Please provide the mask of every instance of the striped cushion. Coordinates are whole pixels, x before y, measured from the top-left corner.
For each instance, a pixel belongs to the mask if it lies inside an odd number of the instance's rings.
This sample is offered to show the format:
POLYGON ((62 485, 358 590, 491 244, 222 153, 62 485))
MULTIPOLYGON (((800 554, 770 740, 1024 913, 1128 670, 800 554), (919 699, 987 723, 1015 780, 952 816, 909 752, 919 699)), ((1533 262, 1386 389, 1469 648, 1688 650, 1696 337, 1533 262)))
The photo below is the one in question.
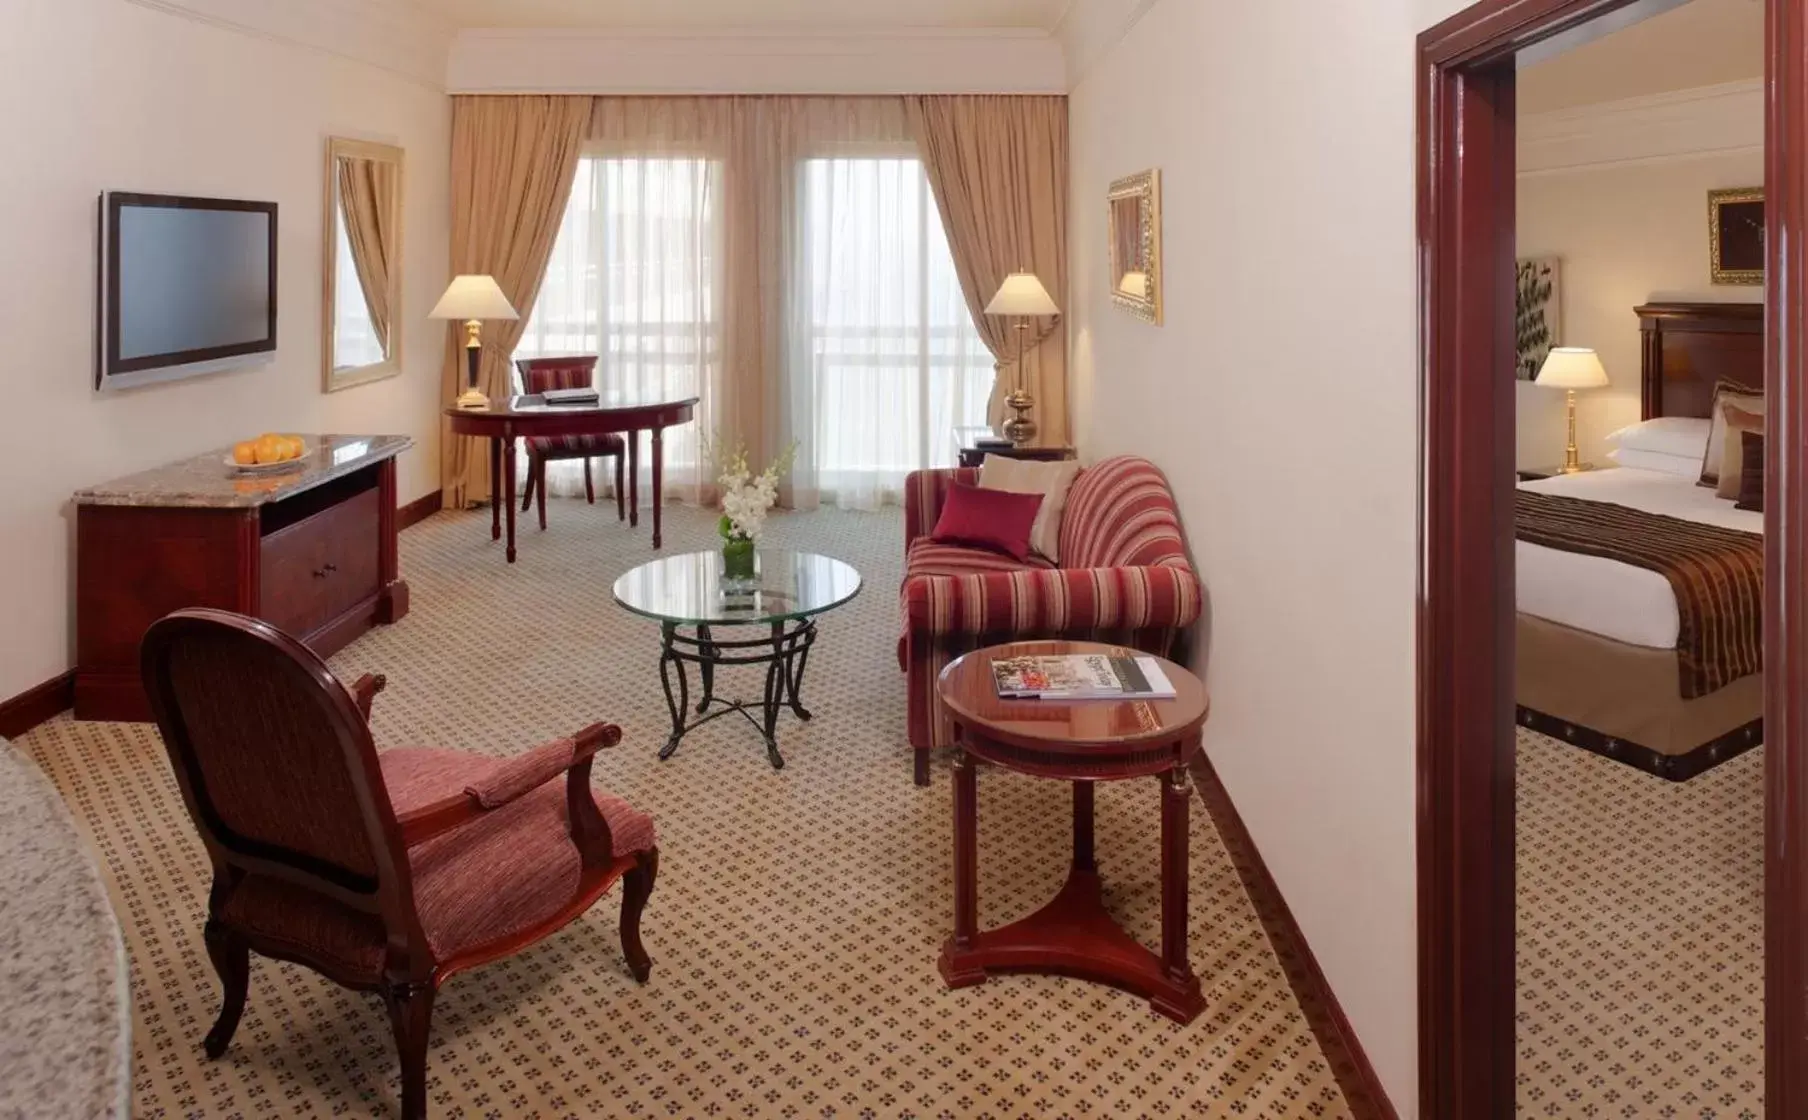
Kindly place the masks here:
POLYGON ((532 395, 555 389, 589 388, 594 384, 597 357, 592 355, 578 355, 563 358, 524 359, 518 362, 525 391, 532 395))
POLYGON ((580 455, 617 456, 625 454, 626 446, 624 438, 617 434, 533 437, 526 440, 528 452, 533 456, 549 458, 572 457, 580 455))
POLYGON ((941 543, 925 536, 911 543, 908 550, 905 574, 906 580, 916 576, 946 576, 988 572, 1007 572, 1039 568, 1053 568, 1052 564, 1040 557, 1032 555, 1025 563, 1007 555, 987 550, 941 543))

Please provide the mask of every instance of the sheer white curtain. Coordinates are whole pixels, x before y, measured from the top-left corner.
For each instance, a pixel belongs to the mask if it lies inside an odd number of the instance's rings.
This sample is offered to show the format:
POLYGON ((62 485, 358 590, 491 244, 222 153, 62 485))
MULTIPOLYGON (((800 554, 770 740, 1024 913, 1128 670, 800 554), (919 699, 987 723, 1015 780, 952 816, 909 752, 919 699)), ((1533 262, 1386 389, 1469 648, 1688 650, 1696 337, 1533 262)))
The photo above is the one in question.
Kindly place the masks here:
POLYGON ((974 328, 923 166, 908 144, 886 151, 807 158, 796 163, 794 254, 787 314, 787 372, 792 431, 802 444, 793 492, 799 506, 827 499, 845 508, 870 509, 897 497, 910 470, 955 464, 955 426, 983 424, 994 379, 994 358, 974 328))
MULTIPOLYGON (((711 386, 719 381, 723 353, 721 163, 704 157, 662 154, 651 156, 587 156, 580 160, 570 200, 537 301, 514 357, 523 358, 577 354, 597 354, 596 380, 599 388, 645 396, 700 396, 699 422, 668 431, 665 441, 665 487, 672 496, 695 501, 704 482, 699 462, 699 434, 712 430, 711 386)), ((582 460, 548 464, 549 494, 569 495, 583 492, 582 460)), ((600 490, 612 483, 613 470, 597 460, 594 481, 600 490)), ((642 455, 642 493, 650 493, 650 458, 642 455)))

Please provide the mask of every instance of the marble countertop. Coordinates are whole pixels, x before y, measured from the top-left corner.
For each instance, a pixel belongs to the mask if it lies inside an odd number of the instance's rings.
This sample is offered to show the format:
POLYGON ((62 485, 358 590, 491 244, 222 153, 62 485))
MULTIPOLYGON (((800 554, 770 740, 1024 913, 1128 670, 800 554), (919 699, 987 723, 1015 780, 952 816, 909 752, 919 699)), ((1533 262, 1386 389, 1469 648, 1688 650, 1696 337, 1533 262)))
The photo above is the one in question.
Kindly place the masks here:
POLYGON ((230 448, 217 449, 191 458, 143 471, 78 491, 73 498, 78 505, 155 507, 236 508, 255 507, 286 498, 399 454, 413 445, 411 437, 396 435, 301 435, 311 452, 278 472, 242 472, 229 464, 230 448))
POLYGON ((0 739, 0 1018, 6 1025, 0 1036, 0 1116, 89 1118, 129 1116, 131 1039, 128 967, 121 933, 94 856, 55 787, 29 759, 0 739))

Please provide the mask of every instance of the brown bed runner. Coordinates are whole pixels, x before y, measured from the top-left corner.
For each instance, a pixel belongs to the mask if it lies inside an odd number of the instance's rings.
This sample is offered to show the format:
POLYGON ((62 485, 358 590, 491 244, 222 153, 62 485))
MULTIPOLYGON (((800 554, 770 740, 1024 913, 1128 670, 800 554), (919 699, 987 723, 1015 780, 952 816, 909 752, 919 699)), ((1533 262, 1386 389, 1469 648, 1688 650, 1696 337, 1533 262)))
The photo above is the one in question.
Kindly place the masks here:
POLYGON ((1538 493, 1517 489, 1516 537, 1524 542, 1569 552, 1599 557, 1657 572, 1669 581, 1677 600, 1680 623, 1677 650, 1682 698, 1702 697, 1762 668, 1763 538, 1759 535, 1637 510, 1614 504, 1538 493))

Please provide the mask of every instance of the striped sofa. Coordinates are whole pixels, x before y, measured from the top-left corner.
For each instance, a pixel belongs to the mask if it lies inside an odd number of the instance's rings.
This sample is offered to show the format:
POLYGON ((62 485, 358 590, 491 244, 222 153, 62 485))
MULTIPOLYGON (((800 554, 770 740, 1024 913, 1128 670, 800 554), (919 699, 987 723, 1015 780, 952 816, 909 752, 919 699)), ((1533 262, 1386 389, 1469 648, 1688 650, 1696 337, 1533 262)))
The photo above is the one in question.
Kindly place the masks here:
POLYGON ((1034 556, 1025 564, 998 553, 937 543, 930 538, 948 491, 955 482, 976 483, 978 470, 931 470, 912 473, 906 487, 906 565, 900 593, 903 630, 898 653, 908 684, 908 727, 916 785, 928 785, 928 751, 953 743, 953 724, 935 692, 938 674, 956 657, 979 647, 1035 637, 1106 641, 1165 655, 1201 613, 1202 589, 1186 556, 1174 500, 1161 472, 1148 460, 1126 456, 1105 460, 1081 472, 1070 491, 1059 534, 1060 567, 1034 556))

